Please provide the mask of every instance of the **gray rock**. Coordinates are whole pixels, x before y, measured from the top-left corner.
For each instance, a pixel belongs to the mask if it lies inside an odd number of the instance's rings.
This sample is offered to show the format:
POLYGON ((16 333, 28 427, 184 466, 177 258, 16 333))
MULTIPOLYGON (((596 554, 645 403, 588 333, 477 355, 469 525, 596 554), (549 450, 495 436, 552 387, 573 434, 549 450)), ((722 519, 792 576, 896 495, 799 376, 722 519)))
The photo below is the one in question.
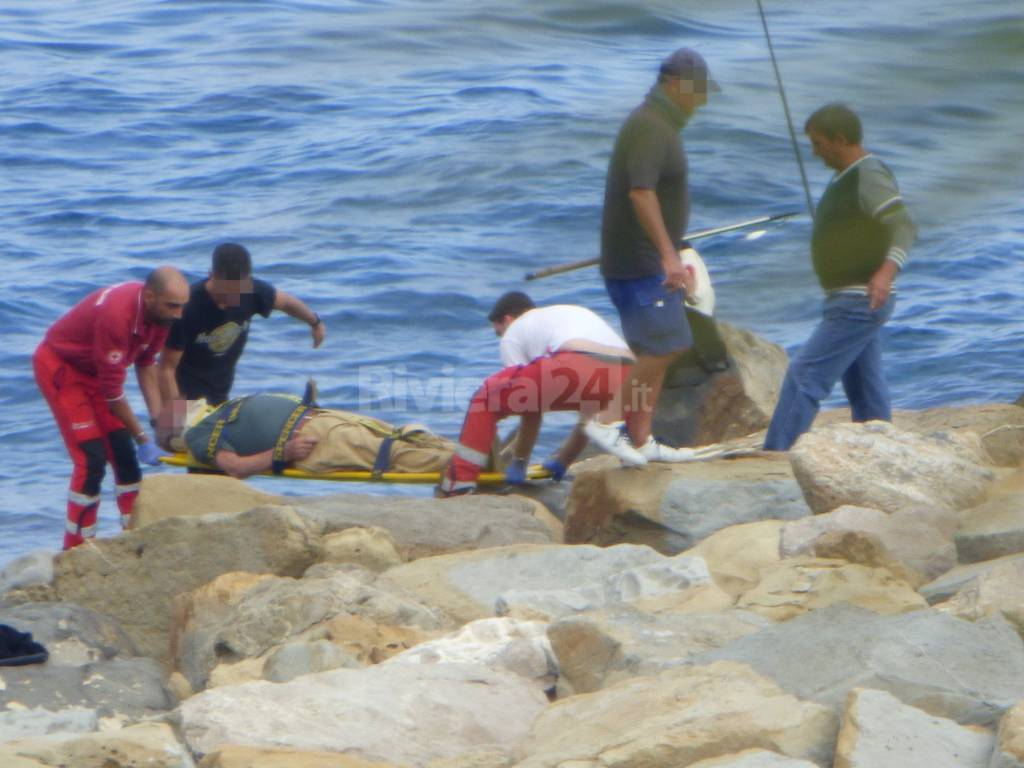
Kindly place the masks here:
POLYGON ((356 526, 375 526, 387 530, 393 537, 400 554, 406 560, 467 550, 523 543, 552 543, 560 540, 560 526, 550 513, 544 512, 548 520, 537 517, 537 503, 512 495, 504 496, 485 494, 444 500, 335 494, 318 498, 305 498, 295 504, 296 511, 326 534, 356 526))
POLYGON ((431 760, 449 758, 485 748, 510 754, 548 702, 533 682, 509 672, 464 664, 416 664, 388 662, 358 670, 338 670, 310 675, 285 683, 256 682, 211 689, 184 701, 179 710, 183 738, 195 754, 202 755, 223 744, 229 744, 343 752, 362 759, 424 768, 431 760))
POLYGON ((327 671, 340 668, 362 668, 362 664, 350 654, 328 640, 317 640, 308 642, 294 642, 285 644, 272 653, 267 659, 263 672, 264 679, 276 682, 285 682, 307 674, 327 671))
POLYGON ((1005 563, 1024 562, 1024 553, 986 561, 957 566, 919 588, 919 593, 932 605, 948 600, 962 590, 976 582, 979 577, 987 574, 1000 564, 1005 563))
POLYGON ((605 546, 618 543, 645 544, 667 555, 677 554, 690 548, 713 533, 730 526, 767 519, 798 519, 811 513, 784 454, 763 454, 742 458, 709 460, 678 464, 652 464, 640 469, 619 469, 617 461, 605 457, 588 462, 578 471, 567 511, 564 536, 567 543, 587 543, 605 546))
POLYGON ((0 702, 10 708, 13 703, 29 708, 40 708, 56 712, 74 707, 95 710, 102 716, 124 715, 132 720, 171 709, 175 705, 164 685, 164 672, 160 665, 151 659, 139 658, 116 658, 77 666, 54 666, 46 665, 0 668, 0 702))
POLYGON ((548 629, 548 636, 563 679, 574 693, 592 692, 629 677, 655 675, 667 669, 684 664, 692 656, 724 645, 738 638, 758 631, 770 625, 770 621, 751 612, 731 610, 714 614, 649 613, 622 606, 613 611, 566 617, 551 624, 548 629))
POLYGON ((52 583, 54 574, 53 561, 54 555, 51 551, 40 550, 22 556, 7 563, 0 572, 0 595, 14 589, 19 589, 36 586, 47 586, 52 583))
POLYGON ((1024 552, 1024 494, 1018 493, 993 499, 965 513, 965 520, 954 538, 960 563, 975 563, 1024 552))
POLYGON ((889 691, 905 703, 964 724, 994 725, 1004 711, 1016 703, 1024 690, 1024 643, 1005 618, 993 617, 970 623, 928 610, 885 616, 845 604, 837 604, 790 620, 739 639, 722 648, 694 657, 693 664, 725 659, 747 663, 791 693, 841 709, 848 691, 858 686, 889 691))
POLYGON ((785 350, 749 332, 719 321, 704 321, 716 326, 720 340, 711 347, 723 345, 728 366, 717 371, 709 364, 722 357, 722 352, 702 344, 703 326, 695 329, 696 346, 674 363, 666 376, 666 383, 654 413, 654 433, 672 445, 701 445, 744 436, 767 427, 771 417, 788 361, 785 350))
POLYGON ((26 603, 0 611, 0 623, 8 624, 23 632, 30 632, 35 640, 43 644, 50 653, 48 665, 68 665, 75 666, 95 661, 117 657, 138 655, 135 646, 116 620, 90 609, 68 603, 26 603))
POLYGON ((41 708, 8 710, 0 712, 0 743, 14 740, 59 733, 88 733, 96 730, 99 719, 95 710, 76 707, 71 707, 57 712, 52 712, 41 708))
POLYGON ((856 768, 987 768, 994 741, 994 734, 976 727, 966 727, 945 718, 932 716, 916 708, 908 706, 886 691, 861 689, 851 693, 845 713, 836 756, 836 764, 856 768))

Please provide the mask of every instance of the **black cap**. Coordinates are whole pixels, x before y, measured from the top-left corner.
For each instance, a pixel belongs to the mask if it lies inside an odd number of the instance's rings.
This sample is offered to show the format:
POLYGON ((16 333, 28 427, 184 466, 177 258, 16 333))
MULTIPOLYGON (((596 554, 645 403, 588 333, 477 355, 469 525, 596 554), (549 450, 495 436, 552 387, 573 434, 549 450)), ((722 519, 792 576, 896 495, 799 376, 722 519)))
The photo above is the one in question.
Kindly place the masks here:
POLYGON ((507 315, 517 317, 536 306, 532 299, 526 294, 520 291, 510 291, 499 297, 488 315, 488 320, 495 323, 507 315))

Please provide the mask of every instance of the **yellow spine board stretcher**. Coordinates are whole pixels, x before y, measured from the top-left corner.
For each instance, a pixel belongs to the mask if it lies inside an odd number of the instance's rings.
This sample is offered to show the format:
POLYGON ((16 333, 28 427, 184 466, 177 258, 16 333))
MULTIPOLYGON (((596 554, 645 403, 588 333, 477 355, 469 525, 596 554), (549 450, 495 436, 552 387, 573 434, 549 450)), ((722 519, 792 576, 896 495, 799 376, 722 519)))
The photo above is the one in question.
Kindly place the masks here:
MULTIPOLYGON (((322 473, 312 473, 299 469, 287 468, 278 476, 269 471, 257 473, 262 476, 279 477, 307 480, 321 480, 341 482, 367 482, 425 484, 436 484, 440 482, 440 472, 411 473, 386 471, 375 476, 373 472, 368 470, 340 470, 322 473)), ((214 468, 191 460, 187 454, 178 453, 170 455, 161 456, 160 460, 166 465, 199 469, 220 474, 225 474, 214 468)), ((502 485, 505 481, 504 473, 482 472, 476 482, 480 485, 502 485)), ((550 472, 539 465, 530 465, 526 478, 532 480, 546 479, 551 477, 550 472)))

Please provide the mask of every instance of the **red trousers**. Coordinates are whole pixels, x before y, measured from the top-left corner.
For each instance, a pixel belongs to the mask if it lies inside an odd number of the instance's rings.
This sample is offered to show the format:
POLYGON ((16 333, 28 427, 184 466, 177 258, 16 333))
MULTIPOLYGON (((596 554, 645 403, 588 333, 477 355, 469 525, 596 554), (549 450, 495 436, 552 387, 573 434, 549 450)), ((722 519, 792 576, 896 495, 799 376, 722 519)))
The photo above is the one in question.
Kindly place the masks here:
POLYGON ((128 523, 140 486, 141 474, 132 439, 125 425, 112 413, 106 400, 99 395, 95 379, 84 374, 62 361, 44 341, 33 354, 33 367, 36 381, 54 416, 73 464, 73 470, 69 488, 64 549, 68 549, 95 535, 101 485, 107 461, 113 465, 116 483, 117 501, 123 526, 128 523))
POLYGON ((608 405, 629 374, 630 365, 622 359, 601 355, 567 351, 537 359, 526 365, 506 368, 487 378, 471 399, 455 454, 443 474, 441 488, 447 491, 474 482, 488 459, 490 449, 497 432, 498 422, 507 416, 562 411, 576 411, 592 416, 608 405))

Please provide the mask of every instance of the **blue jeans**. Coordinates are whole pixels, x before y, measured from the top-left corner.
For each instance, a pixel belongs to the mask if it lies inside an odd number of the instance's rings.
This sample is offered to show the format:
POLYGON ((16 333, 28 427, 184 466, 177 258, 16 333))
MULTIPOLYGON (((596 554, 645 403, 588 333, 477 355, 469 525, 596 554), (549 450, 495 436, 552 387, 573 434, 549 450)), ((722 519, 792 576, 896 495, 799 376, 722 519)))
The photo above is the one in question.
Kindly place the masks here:
POLYGON ((892 315, 895 299, 892 294, 882 307, 871 311, 868 296, 855 294, 837 294, 825 299, 822 321, 789 365, 765 441, 764 450, 786 451, 809 429, 819 410, 820 402, 827 397, 840 378, 851 407, 853 421, 891 420, 891 405, 889 391, 882 373, 880 330, 892 315))

